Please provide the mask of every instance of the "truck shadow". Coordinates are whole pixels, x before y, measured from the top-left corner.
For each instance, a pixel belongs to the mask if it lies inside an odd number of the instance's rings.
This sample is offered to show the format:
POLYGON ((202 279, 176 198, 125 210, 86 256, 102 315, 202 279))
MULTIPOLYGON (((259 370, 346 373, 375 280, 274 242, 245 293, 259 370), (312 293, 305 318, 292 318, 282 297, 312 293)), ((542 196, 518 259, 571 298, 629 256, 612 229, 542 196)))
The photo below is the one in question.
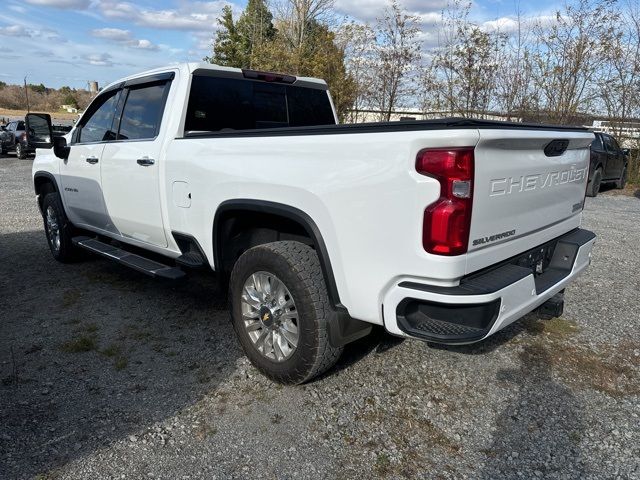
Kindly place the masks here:
POLYGON ((195 404, 235 372, 238 359, 242 357, 230 324, 225 304, 213 295, 215 285, 212 276, 203 274, 179 284, 163 283, 104 260, 93 260, 70 265, 60 265, 51 258, 42 230, 0 235, 0 312, 0 448, 0 478, 29 478, 49 471, 120 440, 137 441, 135 436, 156 435, 156 441, 171 442, 171 432, 164 427, 178 412, 195 404))
POLYGON ((499 370, 496 381, 516 386, 517 394, 507 400, 506 404, 496 418, 492 443, 483 452, 487 459, 476 478, 520 478, 524 473, 524 478, 552 478, 558 476, 570 478, 589 478, 585 458, 581 456, 580 444, 587 428, 582 414, 583 406, 571 390, 555 380, 551 367, 552 363, 548 349, 540 344, 525 345, 519 356, 520 368, 499 370), (554 399, 552 404, 548 399, 554 399))
POLYGON ((515 322, 486 340, 476 344, 461 346, 430 345, 430 347, 466 355, 486 355, 510 342, 518 341, 519 368, 500 369, 496 375, 496 383, 508 392, 516 390, 515 394, 505 399, 500 411, 495 418, 495 428, 490 445, 481 450, 486 459, 475 478, 491 479, 498 478, 547 478, 559 476, 570 478, 589 478, 585 460, 581 455, 580 444, 587 428, 582 413, 584 409, 580 401, 573 392, 554 377, 553 368, 552 349, 558 347, 545 341, 543 321, 534 312, 515 322))

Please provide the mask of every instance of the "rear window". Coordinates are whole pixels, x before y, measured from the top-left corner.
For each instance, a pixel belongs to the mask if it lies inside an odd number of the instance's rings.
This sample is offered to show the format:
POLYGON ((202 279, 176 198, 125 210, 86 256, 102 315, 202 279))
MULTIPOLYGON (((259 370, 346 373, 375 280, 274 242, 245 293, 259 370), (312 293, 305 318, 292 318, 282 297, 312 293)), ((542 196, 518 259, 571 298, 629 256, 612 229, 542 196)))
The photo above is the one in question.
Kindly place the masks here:
POLYGON ((335 125, 334 114, 326 91, 289 85, 276 84, 250 80, 219 78, 204 76, 194 76, 190 94, 185 127, 185 132, 211 131, 215 132, 224 131, 326 125, 335 125))

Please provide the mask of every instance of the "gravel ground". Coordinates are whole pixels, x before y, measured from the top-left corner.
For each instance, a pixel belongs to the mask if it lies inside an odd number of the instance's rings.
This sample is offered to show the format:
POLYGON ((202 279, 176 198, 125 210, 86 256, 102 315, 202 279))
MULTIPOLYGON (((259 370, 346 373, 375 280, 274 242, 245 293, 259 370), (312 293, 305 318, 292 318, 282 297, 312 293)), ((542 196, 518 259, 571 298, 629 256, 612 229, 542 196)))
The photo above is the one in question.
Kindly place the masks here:
POLYGON ((640 478, 640 254, 640 198, 609 193, 586 201, 585 226, 599 235, 591 269, 568 290, 564 317, 544 322, 530 315, 483 343, 466 347, 439 347, 416 341, 400 341, 379 331, 348 347, 336 368, 309 385, 287 388, 269 382, 252 368, 237 345, 224 303, 214 297, 212 277, 201 273, 180 284, 163 283, 104 260, 92 259, 73 265, 58 265, 49 254, 30 183, 31 161, 0 158, 0 478, 303 478, 640 478))

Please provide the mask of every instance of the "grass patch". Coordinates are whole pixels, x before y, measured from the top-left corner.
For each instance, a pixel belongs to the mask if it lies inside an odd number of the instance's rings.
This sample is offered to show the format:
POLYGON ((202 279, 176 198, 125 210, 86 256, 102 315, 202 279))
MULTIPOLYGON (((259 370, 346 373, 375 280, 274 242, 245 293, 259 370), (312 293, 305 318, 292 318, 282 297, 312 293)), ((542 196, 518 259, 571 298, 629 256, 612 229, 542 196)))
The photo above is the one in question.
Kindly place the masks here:
POLYGON ((66 290, 63 294, 62 303, 63 309, 67 309, 73 306, 78 303, 81 297, 81 291, 73 289, 71 290, 66 290))
POLYGON ((99 328, 97 324, 93 323, 92 323, 84 326, 83 325, 83 330, 89 333, 95 333, 97 332, 99 328))
POLYGON ((115 360, 114 364, 114 368, 118 371, 120 371, 126 368, 128 364, 128 361, 126 357, 120 356, 115 360))
POLYGON ((571 335, 577 333, 580 329, 575 321, 569 320, 562 318, 551 318, 553 319, 542 321, 543 331, 548 334, 552 335, 565 336, 571 335))
POLYGON ((629 355, 630 351, 634 351, 640 346, 632 344, 624 344, 597 351, 578 346, 562 344, 562 348, 546 348, 541 341, 527 347, 522 356, 523 362, 529 369, 549 369, 561 377, 565 384, 579 388, 594 390, 615 398, 640 394, 640 376, 636 357, 629 355))
POLYGON ((102 354, 108 357, 114 357, 119 354, 121 350, 120 346, 119 346, 115 344, 112 344, 107 347, 101 351, 102 354))
POLYGON ((68 353, 79 353, 92 351, 97 349, 97 340, 95 335, 81 335, 80 337, 70 340, 62 344, 60 348, 63 352, 68 353))
POLYGON ((217 428, 214 426, 207 423, 203 423, 196 427, 194 434, 196 438, 201 441, 203 441, 209 437, 214 436, 217 432, 217 428))
POLYGON ((389 456, 386 454, 382 453, 377 455, 375 464, 375 468, 376 472, 380 475, 388 475, 391 471, 391 462, 389 456))

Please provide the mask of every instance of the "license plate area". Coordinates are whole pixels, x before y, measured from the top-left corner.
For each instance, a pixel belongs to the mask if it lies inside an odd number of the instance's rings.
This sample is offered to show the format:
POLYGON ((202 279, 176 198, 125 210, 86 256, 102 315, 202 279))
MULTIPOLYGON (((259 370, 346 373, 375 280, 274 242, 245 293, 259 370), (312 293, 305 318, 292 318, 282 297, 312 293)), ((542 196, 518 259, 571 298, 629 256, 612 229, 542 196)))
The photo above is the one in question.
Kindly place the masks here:
POLYGON ((542 275, 548 268, 554 255, 556 246, 558 242, 554 240, 530 250, 516 257, 512 263, 519 266, 529 269, 536 276, 542 275))

